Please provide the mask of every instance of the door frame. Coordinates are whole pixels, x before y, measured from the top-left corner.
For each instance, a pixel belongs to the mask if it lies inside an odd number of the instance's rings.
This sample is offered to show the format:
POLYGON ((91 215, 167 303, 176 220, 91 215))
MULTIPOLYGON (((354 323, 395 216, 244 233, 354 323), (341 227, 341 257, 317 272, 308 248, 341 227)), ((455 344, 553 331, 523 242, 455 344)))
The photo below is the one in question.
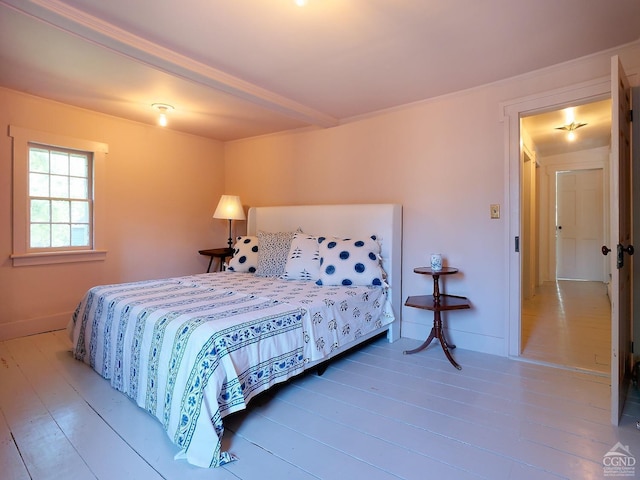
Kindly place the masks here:
MULTIPOLYGON (((521 213, 523 208, 521 194, 523 176, 521 167, 520 118, 524 116, 602 100, 611 97, 610 76, 599 79, 502 103, 501 102, 499 114, 504 130, 505 170, 507 178, 505 196, 508 215, 505 224, 506 246, 505 276, 508 287, 508 294, 505 299, 505 314, 504 323, 506 336, 505 343, 505 355, 519 358, 521 353, 522 259, 520 253, 516 251, 516 237, 521 237, 521 213)), ((605 240, 608 241, 608 232, 605 232, 605 240)))

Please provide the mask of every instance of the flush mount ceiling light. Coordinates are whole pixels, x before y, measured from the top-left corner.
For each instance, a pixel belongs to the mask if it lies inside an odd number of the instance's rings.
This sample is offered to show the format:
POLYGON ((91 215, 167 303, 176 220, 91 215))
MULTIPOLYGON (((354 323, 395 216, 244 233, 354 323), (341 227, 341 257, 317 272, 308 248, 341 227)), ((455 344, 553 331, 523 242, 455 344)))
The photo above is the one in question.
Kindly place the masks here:
POLYGON ((570 142, 571 141, 575 139, 575 135, 574 131, 582 127, 587 125, 587 123, 579 122, 572 121, 571 123, 564 125, 560 127, 555 127, 555 129, 560 130, 564 130, 568 132, 567 138, 570 142))
POLYGON ((159 111, 158 124, 163 127, 167 125, 167 119, 166 115, 168 111, 174 110, 174 107, 170 105, 161 103, 154 103, 151 107, 159 111))

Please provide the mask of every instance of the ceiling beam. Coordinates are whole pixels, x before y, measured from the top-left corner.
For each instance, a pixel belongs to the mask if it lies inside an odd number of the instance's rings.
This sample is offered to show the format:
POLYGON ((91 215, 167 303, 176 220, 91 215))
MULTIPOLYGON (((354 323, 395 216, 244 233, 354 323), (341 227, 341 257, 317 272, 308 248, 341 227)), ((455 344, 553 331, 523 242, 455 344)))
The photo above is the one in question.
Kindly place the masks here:
POLYGON ((286 116, 320 127, 332 127, 339 124, 338 119, 219 70, 169 49, 158 45, 57 0, 0 0, 2 4, 111 51, 161 71, 232 95, 286 116))

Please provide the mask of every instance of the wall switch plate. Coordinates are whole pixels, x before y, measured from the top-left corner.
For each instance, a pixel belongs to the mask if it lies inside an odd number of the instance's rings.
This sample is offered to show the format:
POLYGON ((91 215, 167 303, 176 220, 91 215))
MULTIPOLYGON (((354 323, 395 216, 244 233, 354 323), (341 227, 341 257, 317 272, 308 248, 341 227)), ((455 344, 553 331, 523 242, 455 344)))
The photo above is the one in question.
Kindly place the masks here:
POLYGON ((493 219, 499 219, 500 217, 500 205, 498 204, 491 204, 490 207, 490 218, 493 219))

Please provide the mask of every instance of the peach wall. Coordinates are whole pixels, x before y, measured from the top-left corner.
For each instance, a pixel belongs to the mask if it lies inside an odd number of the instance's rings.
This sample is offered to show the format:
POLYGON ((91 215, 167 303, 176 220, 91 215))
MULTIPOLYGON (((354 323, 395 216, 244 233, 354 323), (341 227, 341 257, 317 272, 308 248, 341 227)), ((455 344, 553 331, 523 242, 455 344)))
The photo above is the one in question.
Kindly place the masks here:
MULTIPOLYGON (((474 310, 450 314, 453 329, 465 329, 480 337, 499 338, 503 336, 502 322, 485 322, 486 312, 493 311, 499 319, 503 308, 500 297, 494 294, 494 283, 504 282, 501 269, 487 271, 487 265, 501 265, 505 246, 503 220, 489 220, 489 204, 503 202, 502 126, 497 120, 497 101, 480 95, 461 95, 391 112, 330 129, 308 131, 233 142, 226 145, 227 185, 251 205, 365 203, 399 203, 403 205, 404 236, 403 241, 402 296, 431 293, 432 278, 414 274, 412 268, 425 265, 432 252, 442 252, 447 264, 461 268, 461 273, 446 279, 445 292, 468 296, 473 302, 474 310), (462 131, 458 123, 483 126, 462 131)), ((403 307, 401 334, 412 338, 426 337, 433 318, 428 312, 403 307)))
POLYGON ((0 339, 64 326, 84 292, 92 285, 198 273, 206 270, 208 259, 196 253, 199 249, 223 246, 227 238, 226 223, 211 218, 224 186, 223 146, 219 142, 133 122, 72 107, 5 89, 0 89, 0 123, 4 132, 0 137, 0 339), (107 205, 103 227, 107 234, 106 247, 108 251, 106 261, 21 267, 13 267, 11 260, 11 175, 12 169, 11 138, 7 135, 9 125, 101 142, 109 144, 104 185, 107 205))
MULTIPOLYGON (((226 186, 239 194, 247 205, 317 204, 394 202, 404 205, 402 297, 432 292, 431 278, 413 274, 413 268, 425 265, 431 252, 443 253, 446 264, 460 268, 460 274, 445 278, 445 293, 468 296, 472 304, 471 311, 448 312, 450 340, 464 348, 505 355, 507 351, 508 299, 507 250, 512 248, 507 221, 509 164, 506 154, 507 141, 499 113, 501 103, 608 76, 611 51, 603 54, 480 88, 411 105, 328 129, 312 129, 232 142, 225 144, 226 186), (490 204, 502 204, 502 219, 490 220, 490 204)), ((424 340, 431 327, 432 314, 404 306, 402 313, 402 336, 424 340)), ((637 46, 619 51, 629 71, 640 68, 637 46)))

